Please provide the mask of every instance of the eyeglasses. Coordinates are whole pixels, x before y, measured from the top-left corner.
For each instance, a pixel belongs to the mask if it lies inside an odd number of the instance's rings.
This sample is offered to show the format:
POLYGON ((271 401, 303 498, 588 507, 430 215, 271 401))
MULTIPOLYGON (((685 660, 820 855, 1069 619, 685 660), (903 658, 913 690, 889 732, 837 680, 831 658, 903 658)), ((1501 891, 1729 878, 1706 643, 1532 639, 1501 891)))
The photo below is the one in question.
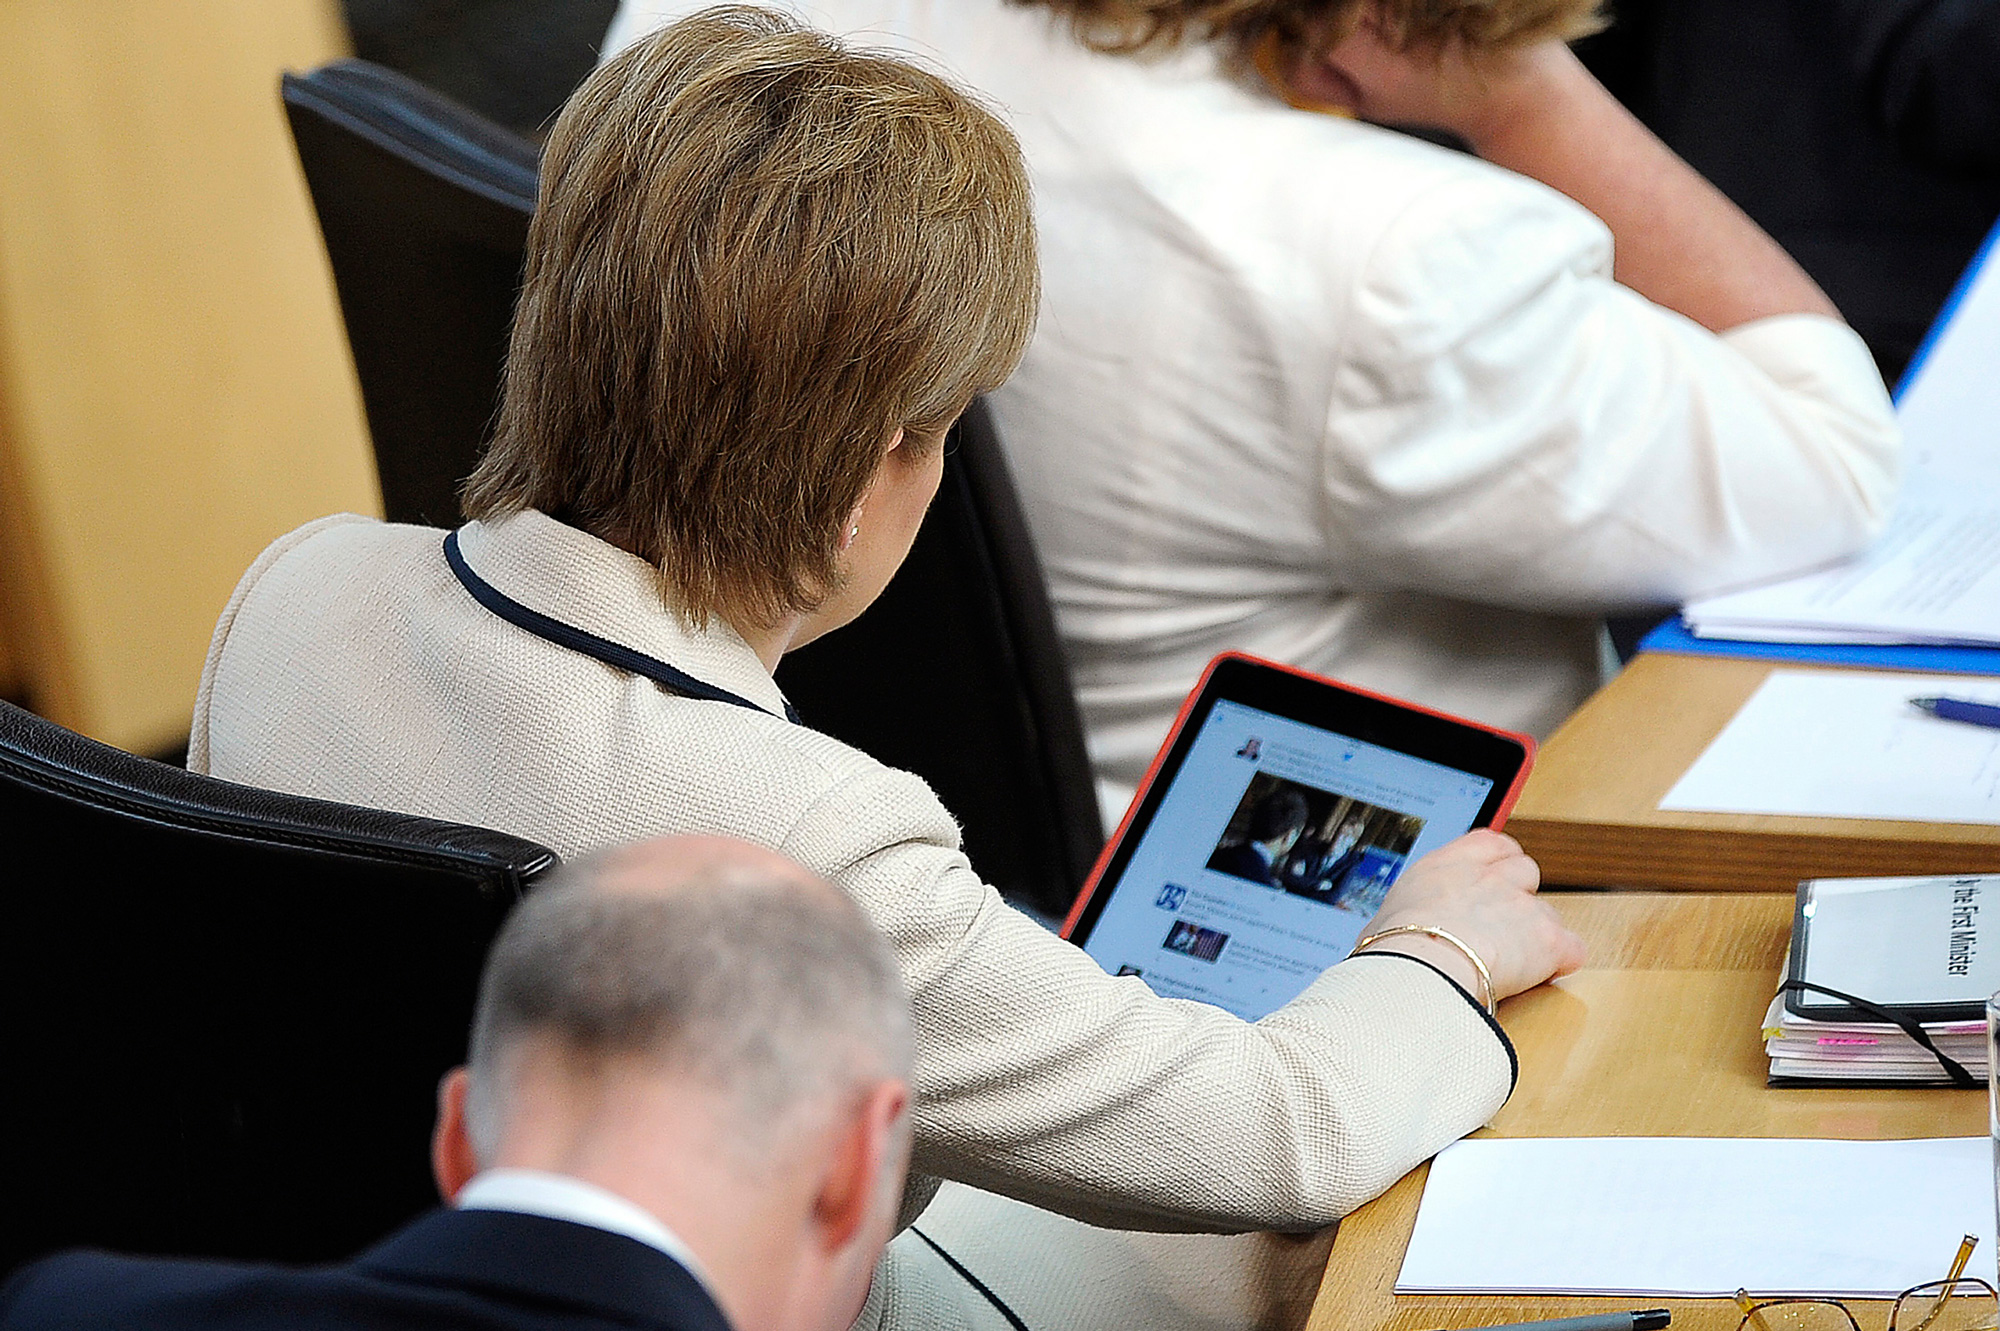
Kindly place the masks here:
MULTIPOLYGON (((1978 1239, 1966 1235, 1946 1278, 1909 1289, 1898 1295, 1890 1313, 1886 1331, 1996 1331, 1996 1319, 2000 1317, 2000 1295, 1984 1280, 1962 1276, 1978 1239)), ((1737 1331, 1863 1331, 1852 1312, 1842 1302, 1824 1299, 1781 1299, 1756 1303, 1740 1288, 1733 1297, 1744 1314, 1737 1331)))

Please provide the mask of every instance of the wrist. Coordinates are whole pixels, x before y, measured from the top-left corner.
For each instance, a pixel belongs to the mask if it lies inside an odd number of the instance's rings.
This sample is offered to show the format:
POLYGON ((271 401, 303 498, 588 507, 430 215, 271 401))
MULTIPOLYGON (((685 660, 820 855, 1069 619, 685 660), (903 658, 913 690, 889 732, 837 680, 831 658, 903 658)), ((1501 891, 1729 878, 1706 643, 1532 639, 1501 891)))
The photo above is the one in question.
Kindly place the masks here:
POLYGON ((1454 942, 1428 932, 1394 932, 1397 926, 1365 933, 1354 953, 1396 953, 1422 961, 1449 977, 1490 1011, 1500 996, 1494 988, 1490 973, 1482 968, 1483 961, 1474 961, 1476 954, 1461 940, 1454 942))

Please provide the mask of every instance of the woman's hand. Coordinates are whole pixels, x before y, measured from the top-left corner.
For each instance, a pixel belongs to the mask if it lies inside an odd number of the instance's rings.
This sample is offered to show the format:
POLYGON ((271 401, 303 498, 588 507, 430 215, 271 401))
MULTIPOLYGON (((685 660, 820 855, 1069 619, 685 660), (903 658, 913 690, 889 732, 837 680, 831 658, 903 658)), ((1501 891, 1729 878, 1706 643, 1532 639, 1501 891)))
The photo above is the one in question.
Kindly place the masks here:
MULTIPOLYGON (((1402 925, 1422 925, 1446 930, 1469 945, 1489 967, 1496 1001, 1580 968, 1585 959, 1585 946, 1549 905, 1538 898, 1539 868, 1510 836, 1479 829, 1417 860, 1397 881, 1363 935, 1402 925)), ((1461 951, 1438 939, 1412 934, 1396 936, 1369 950, 1405 953, 1436 965, 1477 996, 1480 979, 1461 951)))
POLYGON ((1565 45, 1554 40, 1508 50, 1473 52, 1461 43, 1400 50, 1388 43, 1377 21, 1365 17, 1352 34, 1331 49, 1302 57, 1293 79, 1297 91, 1312 99, 1341 106, 1363 118, 1381 123, 1430 126, 1450 130, 1478 147, 1504 133, 1510 122, 1564 97, 1592 81, 1565 45))
POLYGON ((1308 48, 1285 79, 1303 101, 1331 104, 1382 123, 1435 126, 1464 137, 1481 157, 1562 191, 1604 220, 1615 237, 1615 278, 1649 299, 1720 333, 1764 317, 1795 313, 1840 317, 1823 292, 1769 236, 1626 111, 1560 41, 1545 41, 1509 50, 1473 51, 1458 43, 1398 50, 1385 39, 1383 22, 1372 10, 1349 36, 1327 48, 1308 48))

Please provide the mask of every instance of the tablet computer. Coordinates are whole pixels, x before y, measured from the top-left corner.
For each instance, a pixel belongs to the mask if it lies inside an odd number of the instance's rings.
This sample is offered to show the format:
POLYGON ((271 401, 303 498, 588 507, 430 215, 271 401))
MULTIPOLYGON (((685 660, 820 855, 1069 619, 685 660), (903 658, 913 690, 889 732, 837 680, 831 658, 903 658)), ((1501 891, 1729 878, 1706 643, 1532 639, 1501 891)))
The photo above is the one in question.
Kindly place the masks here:
POLYGON ((1501 826, 1529 771, 1534 741, 1248 656, 1226 654, 1211 662, 1073 908, 1062 933, 1115 975, 1137 975, 1163 996, 1203 1000, 1254 1021, 1297 996, 1322 972, 1346 957, 1406 864, 1474 828, 1501 826))

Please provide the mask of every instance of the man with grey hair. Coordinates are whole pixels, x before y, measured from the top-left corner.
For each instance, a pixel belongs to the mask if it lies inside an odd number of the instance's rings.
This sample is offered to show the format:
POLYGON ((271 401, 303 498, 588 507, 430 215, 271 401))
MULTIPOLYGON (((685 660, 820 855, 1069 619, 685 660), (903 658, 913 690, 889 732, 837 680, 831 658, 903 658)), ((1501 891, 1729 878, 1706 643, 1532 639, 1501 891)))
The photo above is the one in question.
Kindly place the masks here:
POLYGON ((468 1064, 443 1080, 432 1161, 441 1191, 455 1206, 420 1219, 347 1265, 305 1271, 71 1254, 30 1267, 0 1292, 0 1328, 137 1327, 197 1331, 278 1326, 316 1331, 407 1327, 539 1331, 637 1326, 692 1331, 832 1331, 856 1317, 896 1216, 909 1154, 910 1036, 905 997, 888 947, 844 894, 778 854, 723 838, 674 837, 606 853, 568 867, 511 915, 486 965, 468 1064))

